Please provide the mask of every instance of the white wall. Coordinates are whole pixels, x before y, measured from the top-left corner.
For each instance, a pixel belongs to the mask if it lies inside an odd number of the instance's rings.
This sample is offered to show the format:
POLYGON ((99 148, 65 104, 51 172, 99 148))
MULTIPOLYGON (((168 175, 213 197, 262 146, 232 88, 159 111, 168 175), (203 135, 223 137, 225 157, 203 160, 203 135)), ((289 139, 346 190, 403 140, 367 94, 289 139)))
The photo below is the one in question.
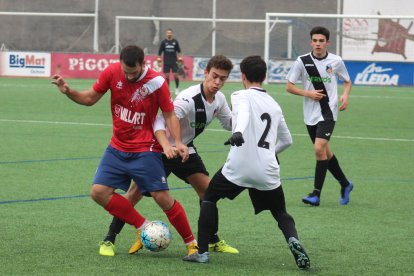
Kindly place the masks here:
MULTIPOLYGON (((414 26, 407 31, 403 30, 409 28, 413 20, 392 20, 395 25, 391 27, 389 23, 382 21, 388 25, 387 30, 389 31, 383 38, 379 45, 386 45, 394 40, 394 45, 388 44, 388 46, 378 48, 373 52, 378 40, 382 38, 378 36, 379 26, 379 20, 369 19, 344 19, 343 25, 342 58, 349 60, 362 60, 385 61, 414 61, 414 26), (401 27, 400 31, 396 30, 401 27), (399 38, 400 43, 397 42, 399 38), (410 33, 412 37, 409 37, 410 33)), ((343 14, 352 14, 377 15, 378 11, 382 15, 393 15, 414 16, 414 1, 410 0, 395 0, 391 1, 387 0, 343 0, 343 14)))

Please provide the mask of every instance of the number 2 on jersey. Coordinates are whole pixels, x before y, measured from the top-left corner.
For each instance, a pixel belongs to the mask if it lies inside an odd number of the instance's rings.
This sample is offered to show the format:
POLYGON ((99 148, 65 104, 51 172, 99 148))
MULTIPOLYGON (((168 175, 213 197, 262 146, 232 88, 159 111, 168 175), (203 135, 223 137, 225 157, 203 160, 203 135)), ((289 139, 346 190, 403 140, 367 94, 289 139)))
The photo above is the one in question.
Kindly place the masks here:
POLYGON ((271 122, 271 118, 269 114, 267 113, 263 113, 260 118, 261 118, 262 121, 265 121, 266 119, 266 126, 264 131, 258 143, 258 147, 262 148, 269 149, 269 143, 266 141, 265 140, 268 134, 270 128, 271 122))

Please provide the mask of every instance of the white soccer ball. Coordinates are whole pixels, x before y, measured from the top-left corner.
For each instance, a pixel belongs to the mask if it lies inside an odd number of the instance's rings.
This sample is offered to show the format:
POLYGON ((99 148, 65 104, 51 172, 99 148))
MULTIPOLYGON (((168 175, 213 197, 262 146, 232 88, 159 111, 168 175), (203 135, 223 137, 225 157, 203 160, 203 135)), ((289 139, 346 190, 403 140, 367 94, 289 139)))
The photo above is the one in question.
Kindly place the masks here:
POLYGON ((157 221, 152 221, 146 224, 140 235, 141 240, 145 248, 149 250, 154 252, 158 252, 166 249, 171 241, 172 235, 168 225, 161 221, 155 220, 157 221))

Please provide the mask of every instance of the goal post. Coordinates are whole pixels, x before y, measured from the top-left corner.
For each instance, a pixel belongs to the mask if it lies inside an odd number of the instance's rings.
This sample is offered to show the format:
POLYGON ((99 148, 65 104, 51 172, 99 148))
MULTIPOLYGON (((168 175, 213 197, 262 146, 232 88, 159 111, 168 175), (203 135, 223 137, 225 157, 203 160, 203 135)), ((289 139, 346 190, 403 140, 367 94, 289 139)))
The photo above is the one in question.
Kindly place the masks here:
MULTIPOLYGON (((187 22, 200 22, 211 23, 212 25, 209 30, 212 34, 212 40, 211 55, 216 55, 216 45, 217 43, 215 33, 216 35, 216 23, 254 23, 265 24, 267 21, 264 19, 241 19, 207 18, 188 18, 166 17, 144 16, 116 16, 115 21, 115 53, 119 53, 121 47, 120 26, 120 21, 150 21, 154 22, 163 21, 168 21, 172 22, 176 21, 187 22)), ((286 20, 268 20, 269 24, 271 23, 275 24, 276 22, 280 24, 288 25, 287 31, 288 33, 287 48, 291 49, 290 45, 291 43, 292 31, 290 25, 290 21, 286 20)))

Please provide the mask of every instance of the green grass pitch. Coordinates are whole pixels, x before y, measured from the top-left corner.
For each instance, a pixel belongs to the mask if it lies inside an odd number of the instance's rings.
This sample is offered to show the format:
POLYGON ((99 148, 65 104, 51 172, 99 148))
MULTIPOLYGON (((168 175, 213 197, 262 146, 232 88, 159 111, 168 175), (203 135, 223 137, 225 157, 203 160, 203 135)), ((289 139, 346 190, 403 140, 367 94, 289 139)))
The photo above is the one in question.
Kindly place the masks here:
MULTIPOLYGON (((223 200, 219 202, 220 220, 220 237, 240 250, 239 255, 211 254, 210 263, 205 266, 181 261, 186 251, 178 234, 173 229, 173 239, 167 251, 154 253, 144 250, 133 256, 128 255, 128 250, 134 239, 134 229, 127 225, 117 239, 117 254, 114 258, 98 256, 98 243, 106 233, 111 217, 88 197, 95 170, 111 135, 111 123, 108 94, 94 107, 86 107, 75 104, 59 93, 48 79, 14 78, 0 78, 0 241, 0 275, 7 275, 222 275, 304 275, 297 268, 279 229, 268 211, 255 216, 246 192, 233 201, 223 200)), ((283 85, 265 85, 268 91, 281 105, 294 141, 292 146, 280 155, 282 181, 286 197, 288 212, 294 217, 300 237, 311 258, 311 269, 308 275, 414 275, 412 260, 414 244, 413 200, 414 196, 414 91, 412 87, 353 87, 347 111, 341 113, 331 141, 331 146, 348 178, 356 185, 348 206, 339 206, 339 185, 328 172, 319 208, 304 206, 301 200, 312 188, 315 161, 313 150, 302 119, 302 98, 286 93, 283 85)), ((223 143, 230 135, 215 122, 196 141, 196 145, 212 176, 225 161, 228 149, 223 143)), ((169 182, 172 194, 182 203, 196 234, 199 205, 195 192, 186 184, 171 175, 169 182)), ((139 203, 138 210, 149 219, 168 220, 152 200, 147 198, 139 203)), ((69 80, 69 84, 75 89, 87 89, 93 84, 93 80, 69 80)), ((228 100, 231 92, 242 88, 240 83, 227 83, 223 90, 228 100)), ((183 83, 182 89, 193 83, 183 83)))

